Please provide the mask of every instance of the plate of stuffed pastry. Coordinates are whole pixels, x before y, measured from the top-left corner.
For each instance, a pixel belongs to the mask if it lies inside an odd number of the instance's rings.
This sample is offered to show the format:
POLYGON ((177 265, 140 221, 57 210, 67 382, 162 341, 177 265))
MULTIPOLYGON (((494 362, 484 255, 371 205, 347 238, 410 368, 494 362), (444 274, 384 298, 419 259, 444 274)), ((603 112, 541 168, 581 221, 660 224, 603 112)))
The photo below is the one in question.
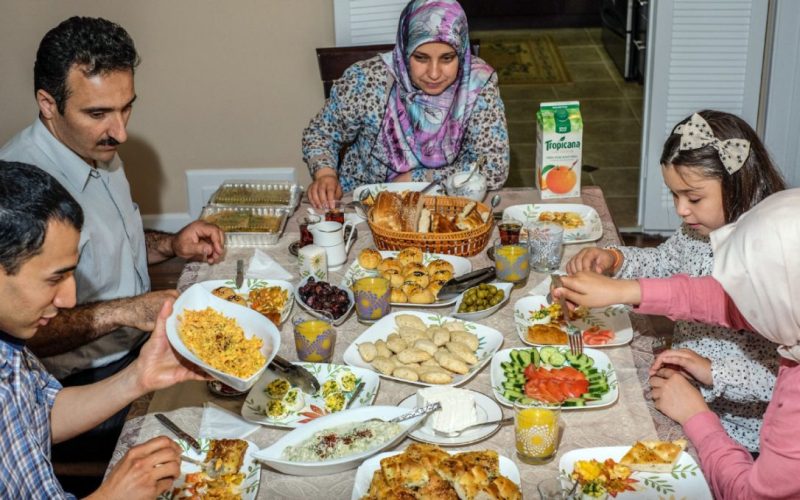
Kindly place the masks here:
POLYGON ((469 273, 473 269, 470 261, 465 258, 457 256, 422 252, 419 248, 410 247, 399 251, 381 251, 371 248, 363 249, 344 274, 341 285, 348 288, 359 278, 382 276, 388 280, 392 289, 391 302, 394 306, 438 307, 453 304, 457 297, 446 300, 438 300, 437 295, 439 291, 449 279, 469 273))

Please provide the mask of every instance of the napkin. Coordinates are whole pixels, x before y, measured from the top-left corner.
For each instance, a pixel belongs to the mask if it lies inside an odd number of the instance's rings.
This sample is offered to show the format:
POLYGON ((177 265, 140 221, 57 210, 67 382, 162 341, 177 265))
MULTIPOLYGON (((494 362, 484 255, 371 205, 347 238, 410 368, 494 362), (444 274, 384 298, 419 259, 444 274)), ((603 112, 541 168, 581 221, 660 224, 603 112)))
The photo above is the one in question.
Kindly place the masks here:
POLYGON ((274 279, 290 281, 295 277, 287 271, 270 256, 257 248, 253 257, 250 261, 246 274, 246 278, 263 279, 274 279))
POLYGON ((206 402, 205 404, 199 431, 199 437, 209 439, 243 439, 250 434, 257 430, 261 426, 246 421, 239 416, 211 402, 206 402))

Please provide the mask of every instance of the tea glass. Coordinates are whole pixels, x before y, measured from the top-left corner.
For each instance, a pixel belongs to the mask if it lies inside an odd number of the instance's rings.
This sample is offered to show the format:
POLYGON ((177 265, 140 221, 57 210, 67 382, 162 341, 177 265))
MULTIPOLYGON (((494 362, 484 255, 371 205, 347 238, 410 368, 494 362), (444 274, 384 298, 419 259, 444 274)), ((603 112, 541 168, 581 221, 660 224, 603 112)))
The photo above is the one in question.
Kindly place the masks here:
POLYGON ((333 202, 332 206, 328 206, 325 215, 325 221, 331 221, 338 222, 344 224, 345 220, 344 211, 344 207, 341 201, 338 200, 333 202))
POLYGON ((328 362, 332 357, 334 350, 336 338, 336 331, 330 321, 313 318, 296 317, 293 321, 293 326, 294 338, 299 361, 314 362, 328 362))
POLYGON ((313 236, 307 227, 318 223, 322 220, 320 216, 316 215, 308 215, 299 223, 300 237, 300 242, 299 246, 304 247, 308 245, 313 244, 313 236))
POLYGON ((549 222, 534 222, 528 228, 528 239, 530 247, 530 262, 533 270, 542 273, 549 273, 559 269, 562 255, 564 230, 562 226, 558 224, 549 222))
POLYGON ((520 236, 523 225, 523 223, 515 219, 503 219, 498 225, 500 239, 503 245, 515 244, 519 243, 520 236))
POLYGON ((520 288, 526 284, 530 271, 530 254, 527 241, 522 240, 515 244, 503 244, 501 240, 497 239, 494 243, 494 256, 497 280, 514 283, 514 288, 520 288))
POLYGON ((535 402, 531 404, 525 404, 516 402, 514 406, 515 439, 518 458, 525 463, 536 465, 547 463, 554 458, 558 450, 559 438, 559 419, 561 406, 535 402))
POLYGON ((391 307, 390 301, 391 295, 391 289, 389 280, 378 277, 367 277, 356 280, 353 284, 352 288, 354 295, 357 320, 362 323, 368 324, 373 323, 378 320, 389 314, 391 307))
POLYGON ((556 478, 551 478, 539 482, 537 486, 540 500, 566 500, 569 498, 570 490, 565 489, 560 479, 556 478))

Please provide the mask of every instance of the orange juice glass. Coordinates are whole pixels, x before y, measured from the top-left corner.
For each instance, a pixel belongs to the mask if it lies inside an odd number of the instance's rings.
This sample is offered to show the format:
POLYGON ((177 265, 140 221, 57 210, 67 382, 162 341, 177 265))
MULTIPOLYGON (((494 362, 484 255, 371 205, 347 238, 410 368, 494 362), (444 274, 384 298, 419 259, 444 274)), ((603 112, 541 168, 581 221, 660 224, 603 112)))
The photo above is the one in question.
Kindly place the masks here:
POLYGON ((541 404, 527 404, 515 403, 514 409, 515 413, 515 437, 517 453, 521 461, 534 465, 546 463, 554 458, 558 449, 559 435, 559 426, 560 406, 541 404))

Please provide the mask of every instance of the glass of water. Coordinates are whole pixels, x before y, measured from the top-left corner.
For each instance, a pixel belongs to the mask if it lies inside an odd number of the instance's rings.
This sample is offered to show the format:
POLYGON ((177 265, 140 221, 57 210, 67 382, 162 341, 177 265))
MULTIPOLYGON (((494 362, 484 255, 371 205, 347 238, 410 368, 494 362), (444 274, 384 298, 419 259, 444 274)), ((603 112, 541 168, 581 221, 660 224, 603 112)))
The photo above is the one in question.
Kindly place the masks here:
POLYGON ((528 237, 530 249, 530 263, 533 270, 542 273, 549 273, 559 269, 562 255, 562 248, 564 228, 558 224, 550 222, 535 222, 528 226, 528 237))

